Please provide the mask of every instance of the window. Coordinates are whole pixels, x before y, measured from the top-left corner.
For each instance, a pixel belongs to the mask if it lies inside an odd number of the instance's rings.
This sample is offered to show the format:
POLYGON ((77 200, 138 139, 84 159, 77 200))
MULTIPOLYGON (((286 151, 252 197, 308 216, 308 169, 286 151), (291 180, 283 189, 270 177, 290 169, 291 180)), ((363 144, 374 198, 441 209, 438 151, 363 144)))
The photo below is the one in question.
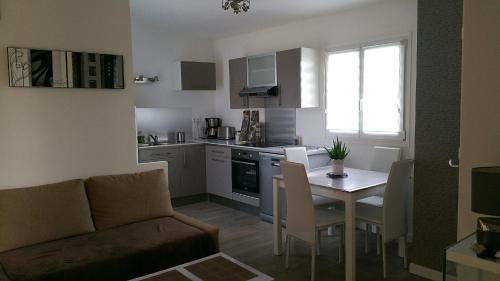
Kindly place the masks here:
POLYGON ((368 45, 357 48, 331 52, 327 55, 326 116, 326 126, 328 131, 333 133, 350 134, 359 137, 394 138, 404 139, 404 78, 406 45, 404 41, 378 45, 368 45))

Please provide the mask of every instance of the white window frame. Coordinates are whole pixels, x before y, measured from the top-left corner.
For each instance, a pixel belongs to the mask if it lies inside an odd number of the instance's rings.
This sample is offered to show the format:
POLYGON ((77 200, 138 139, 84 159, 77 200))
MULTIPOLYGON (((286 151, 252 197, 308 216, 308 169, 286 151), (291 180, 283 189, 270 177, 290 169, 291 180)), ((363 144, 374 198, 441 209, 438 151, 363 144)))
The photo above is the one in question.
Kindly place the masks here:
POLYGON ((406 143, 408 139, 408 127, 407 120, 410 107, 407 102, 410 98, 409 80, 410 61, 409 57, 411 48, 409 39, 412 36, 401 36, 394 38, 363 43, 340 47, 331 48, 326 51, 324 62, 324 67, 325 71, 324 76, 325 81, 324 96, 325 111, 324 126, 327 137, 334 137, 338 136, 349 140, 358 141, 386 141, 402 143, 406 143), (390 45, 395 45, 400 43, 403 47, 401 54, 401 59, 403 66, 401 69, 401 91, 400 102, 401 106, 400 119, 400 125, 401 131, 398 135, 388 134, 370 134, 363 132, 363 108, 362 104, 363 100, 363 87, 364 83, 363 78, 364 55, 363 50, 379 46, 390 45), (359 119, 358 132, 349 133, 349 132, 336 131, 327 129, 327 125, 328 91, 327 87, 328 65, 328 60, 329 54, 346 52, 355 50, 359 51, 360 60, 359 79, 360 86, 359 89, 359 119))

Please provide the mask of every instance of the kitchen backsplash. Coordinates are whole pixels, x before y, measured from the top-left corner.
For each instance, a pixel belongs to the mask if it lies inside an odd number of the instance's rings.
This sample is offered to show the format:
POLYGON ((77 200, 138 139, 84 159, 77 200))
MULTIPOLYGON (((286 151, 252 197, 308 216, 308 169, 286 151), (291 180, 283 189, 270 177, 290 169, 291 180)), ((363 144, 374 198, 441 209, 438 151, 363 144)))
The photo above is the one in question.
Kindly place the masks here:
POLYGON ((161 140, 167 140, 175 141, 175 132, 180 131, 184 131, 186 135, 186 139, 192 138, 192 108, 136 108, 136 118, 137 130, 142 132, 146 137, 150 134, 159 136, 161 140))

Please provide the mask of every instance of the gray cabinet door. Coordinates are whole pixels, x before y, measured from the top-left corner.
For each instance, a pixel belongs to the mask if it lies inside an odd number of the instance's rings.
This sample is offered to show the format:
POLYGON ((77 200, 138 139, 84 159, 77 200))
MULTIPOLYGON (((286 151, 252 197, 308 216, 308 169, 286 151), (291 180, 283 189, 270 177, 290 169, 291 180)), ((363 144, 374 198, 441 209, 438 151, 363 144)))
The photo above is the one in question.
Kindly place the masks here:
POLYGON ((251 97, 240 97, 239 93, 243 88, 247 87, 247 58, 246 57, 242 58, 233 59, 229 60, 229 70, 230 92, 230 108, 233 109, 256 108, 265 108, 265 99, 261 98, 251 97))
POLYGON ((183 162, 181 150, 180 148, 159 147, 155 148, 145 149, 139 150, 139 162, 141 163, 161 161, 168 161, 168 184, 170 192, 172 198, 180 196, 182 187, 181 182, 181 175, 183 162))
POLYGON ((206 146, 206 168, 207 190, 208 193, 216 195, 230 199, 232 199, 231 165, 231 161, 230 154, 231 156, 230 148, 226 148, 210 146, 206 146))
POLYGON ((278 101, 278 107, 289 108, 301 108, 301 51, 300 47, 295 49, 281 51, 276 53, 276 58, 277 80, 280 90, 279 96, 274 99, 273 105, 275 108, 278 101))
POLYGON ((206 184, 205 161, 205 147, 202 145, 196 146, 187 146, 183 148, 182 155, 182 170, 181 183, 182 189, 178 191, 179 196, 188 196, 205 193, 206 191, 206 184))
POLYGON ((230 108, 235 109, 248 108, 248 98, 243 98, 239 96, 239 92, 247 85, 247 62, 246 58, 238 58, 229 60, 229 70, 230 92, 230 108))

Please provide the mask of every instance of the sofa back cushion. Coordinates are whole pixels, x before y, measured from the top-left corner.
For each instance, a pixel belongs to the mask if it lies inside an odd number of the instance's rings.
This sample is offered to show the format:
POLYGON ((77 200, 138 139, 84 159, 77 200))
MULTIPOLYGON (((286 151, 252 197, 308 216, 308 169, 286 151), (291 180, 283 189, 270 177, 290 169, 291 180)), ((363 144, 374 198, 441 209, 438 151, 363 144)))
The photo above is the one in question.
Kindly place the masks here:
POLYGON ((146 172, 131 174, 100 176, 92 177, 86 180, 85 184, 96 229, 104 229, 149 219, 173 215, 173 213, 167 181, 163 170, 159 169, 146 172))
POLYGON ((25 246, 95 231, 87 198, 82 180, 78 179, 58 183, 33 187, 0 190, 0 252, 25 246))

